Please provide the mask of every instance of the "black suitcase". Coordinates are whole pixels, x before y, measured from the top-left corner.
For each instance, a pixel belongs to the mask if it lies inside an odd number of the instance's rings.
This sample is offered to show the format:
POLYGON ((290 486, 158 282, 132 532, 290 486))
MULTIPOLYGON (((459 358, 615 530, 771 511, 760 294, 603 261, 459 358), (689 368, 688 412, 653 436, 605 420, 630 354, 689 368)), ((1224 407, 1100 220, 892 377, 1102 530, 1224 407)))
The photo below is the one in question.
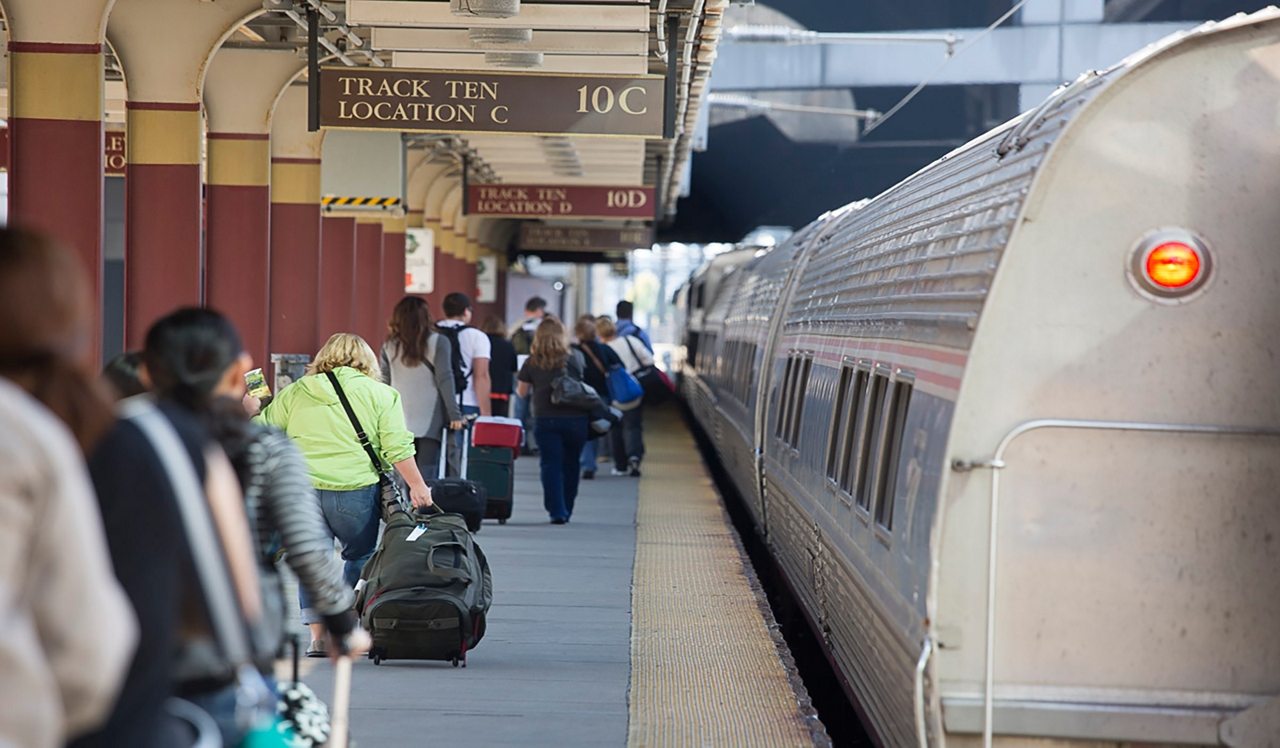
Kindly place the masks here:
MULTIPOLYGON (((438 477, 434 479, 427 479, 426 483, 431 491, 433 501, 442 511, 462 515, 470 532, 474 533, 480 530, 487 506, 487 493, 483 485, 478 482, 461 478, 446 477, 447 456, 450 440, 450 435, 447 428, 442 437, 442 443, 438 477)), ((460 468, 463 475, 468 475, 468 450, 464 447, 462 451, 460 468)))
POLYGON ((514 462, 517 454, 513 448, 479 446, 470 448, 467 477, 481 485, 487 493, 487 501, 484 519, 496 519, 503 525, 512 516, 514 492, 514 462))

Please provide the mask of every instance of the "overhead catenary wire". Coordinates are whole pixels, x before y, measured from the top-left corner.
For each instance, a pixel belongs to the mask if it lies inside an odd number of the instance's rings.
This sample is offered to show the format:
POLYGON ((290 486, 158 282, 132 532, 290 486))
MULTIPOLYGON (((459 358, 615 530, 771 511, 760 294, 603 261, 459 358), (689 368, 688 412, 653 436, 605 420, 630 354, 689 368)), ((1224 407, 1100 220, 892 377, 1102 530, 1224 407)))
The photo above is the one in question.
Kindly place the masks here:
POLYGON ((879 118, 868 123, 862 132, 864 136, 870 133, 882 125, 911 101, 928 85, 956 58, 1004 23, 1030 1, 1020 0, 1004 14, 978 34, 946 57, 926 78, 879 118))

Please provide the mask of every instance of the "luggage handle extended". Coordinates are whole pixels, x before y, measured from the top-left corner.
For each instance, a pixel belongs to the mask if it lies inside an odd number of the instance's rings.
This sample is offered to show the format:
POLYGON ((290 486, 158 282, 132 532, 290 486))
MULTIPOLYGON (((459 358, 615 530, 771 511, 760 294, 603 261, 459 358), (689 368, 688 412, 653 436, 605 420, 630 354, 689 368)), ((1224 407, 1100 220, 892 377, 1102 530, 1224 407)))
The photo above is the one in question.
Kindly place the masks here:
POLYGON ((469 583, 473 580, 469 571, 464 568, 437 567, 434 560, 435 553, 442 548, 453 547, 460 549, 460 555, 465 555, 466 547, 462 543, 454 541, 440 543, 431 548, 427 556, 427 564, 430 571, 441 578, 458 580, 469 583))
MULTIPOLYGON (((464 426, 462 430, 464 437, 460 460, 460 478, 466 479, 468 467, 468 456, 471 439, 470 430, 474 427, 474 423, 477 416, 469 415, 463 417, 464 426)), ((450 443, 450 430, 447 423, 443 429, 442 433, 440 455, 438 463, 438 478, 443 479, 447 478, 447 456, 450 443)))

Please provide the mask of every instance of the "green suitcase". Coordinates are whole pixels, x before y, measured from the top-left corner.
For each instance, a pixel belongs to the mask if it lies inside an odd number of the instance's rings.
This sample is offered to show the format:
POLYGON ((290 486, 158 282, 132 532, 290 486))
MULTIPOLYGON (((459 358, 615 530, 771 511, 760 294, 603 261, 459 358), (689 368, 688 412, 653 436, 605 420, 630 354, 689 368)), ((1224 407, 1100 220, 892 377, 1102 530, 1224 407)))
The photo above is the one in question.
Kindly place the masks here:
POLYGON ((517 455, 514 449, 503 447, 470 447, 468 457, 467 479, 477 483, 485 488, 488 497, 484 519, 498 519, 499 524, 505 524, 512 514, 514 494, 514 462, 517 455))

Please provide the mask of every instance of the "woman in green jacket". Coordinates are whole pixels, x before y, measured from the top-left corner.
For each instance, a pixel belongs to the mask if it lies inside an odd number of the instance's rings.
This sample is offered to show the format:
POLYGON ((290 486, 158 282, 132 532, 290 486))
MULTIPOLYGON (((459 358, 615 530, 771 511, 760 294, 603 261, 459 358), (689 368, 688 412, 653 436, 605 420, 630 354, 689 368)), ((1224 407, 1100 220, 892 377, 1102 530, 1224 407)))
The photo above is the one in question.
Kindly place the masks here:
MULTIPOLYGON (((358 439, 356 432, 326 373, 333 372, 383 465, 392 465, 406 482, 414 507, 422 508, 432 504, 431 494, 416 465, 413 435, 406 427, 398 391, 382 383, 377 358, 365 341, 355 334, 341 333, 333 335, 319 352, 304 377, 281 391, 260 416, 263 421, 284 430, 297 444, 305 456, 329 531, 341 542, 345 582, 354 588, 364 564, 374 551, 380 518, 378 475, 358 439)), ((299 595, 305 623, 310 624, 313 634, 308 656, 324 656, 323 628, 305 595, 299 595)))

